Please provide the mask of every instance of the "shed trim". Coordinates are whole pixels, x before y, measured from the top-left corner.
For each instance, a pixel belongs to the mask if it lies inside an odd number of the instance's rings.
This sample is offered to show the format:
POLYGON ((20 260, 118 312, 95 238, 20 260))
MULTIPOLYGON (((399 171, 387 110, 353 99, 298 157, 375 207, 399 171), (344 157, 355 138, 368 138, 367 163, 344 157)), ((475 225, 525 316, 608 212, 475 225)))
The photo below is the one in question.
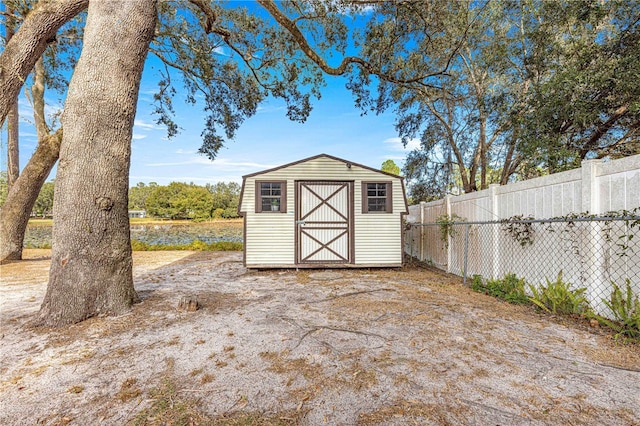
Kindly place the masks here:
POLYGON ((319 158, 324 157, 338 161, 342 162, 346 165, 353 165, 372 171, 399 179, 404 180, 404 177, 400 176, 364 165, 350 161, 326 154, 319 154, 314 156, 303 159, 269 169, 264 170, 243 176, 243 179, 257 176, 261 174, 272 172, 278 170, 298 164, 306 162, 319 158))

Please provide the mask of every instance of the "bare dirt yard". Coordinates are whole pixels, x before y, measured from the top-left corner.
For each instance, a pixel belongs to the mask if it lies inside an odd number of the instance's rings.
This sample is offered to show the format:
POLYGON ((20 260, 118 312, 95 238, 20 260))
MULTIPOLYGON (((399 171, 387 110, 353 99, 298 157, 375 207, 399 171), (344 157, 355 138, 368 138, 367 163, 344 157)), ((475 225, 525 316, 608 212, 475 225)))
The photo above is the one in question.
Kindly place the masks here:
POLYGON ((577 321, 541 315, 530 307, 515 306, 468 290, 456 278, 418 268, 355 270, 304 270, 246 271, 237 252, 135 252, 135 286, 142 300, 125 316, 96 318, 61 329, 34 329, 28 327, 44 295, 50 258, 47 250, 27 250, 26 261, 1 266, 0 294, 0 425, 145 425, 180 424, 269 425, 274 424, 329 425, 640 425, 640 352, 637 345, 618 345, 605 331, 577 321), (201 308, 193 313, 176 309, 181 296, 197 296, 201 308))

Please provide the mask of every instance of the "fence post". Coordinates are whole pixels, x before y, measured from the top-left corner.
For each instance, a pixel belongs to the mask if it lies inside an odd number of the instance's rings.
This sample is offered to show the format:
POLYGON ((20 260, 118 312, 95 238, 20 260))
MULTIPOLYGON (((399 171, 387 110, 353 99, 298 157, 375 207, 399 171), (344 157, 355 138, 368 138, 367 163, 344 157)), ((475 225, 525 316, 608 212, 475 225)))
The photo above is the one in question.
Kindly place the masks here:
MULTIPOLYGON (((500 226, 496 225, 491 225, 492 263, 492 278, 496 279, 502 276, 500 252, 501 247, 500 242, 500 226)), ((491 208, 492 220, 497 220, 501 219, 499 210, 499 206, 497 190, 501 186, 498 184, 489 184, 489 194, 491 202, 491 208)))
MULTIPOLYGON (((582 265, 591 266, 592 270, 581 271, 581 275, 584 279, 583 285, 586 289, 587 297, 593 309, 599 314, 604 314, 604 306, 601 300, 604 294, 603 290, 610 287, 606 279, 604 260, 605 254, 604 239, 602 234, 602 222, 592 221, 585 224, 580 244, 581 253, 585 254, 586 260, 582 265)), ((581 166, 581 181, 582 211, 591 214, 597 214, 601 213, 600 199, 597 184, 597 177, 598 167, 603 161, 595 159, 582 161, 581 166)))
POLYGON ((427 202, 421 201, 420 204, 420 224, 423 226, 420 226, 420 240, 419 238, 420 243, 419 256, 420 261, 425 261, 424 250, 424 210, 426 203, 427 202))
POLYGON ((590 214, 595 214, 600 213, 599 196, 596 183, 597 171, 597 166, 602 163, 602 160, 596 159, 591 160, 584 160, 581 164, 581 180, 582 212, 587 212, 590 214))
POLYGON ((463 285, 465 285, 466 287, 467 281, 467 277, 468 259, 469 235, 470 225, 467 223, 465 226, 465 230, 464 251, 464 257, 463 278, 463 285))
MULTIPOLYGON (((447 250, 447 272, 450 273, 452 272, 451 267, 452 269, 452 254, 453 246, 451 237, 447 234, 447 242, 446 246, 447 250)), ((444 200, 445 204, 446 214, 449 219, 451 218, 451 195, 447 195, 444 200)))

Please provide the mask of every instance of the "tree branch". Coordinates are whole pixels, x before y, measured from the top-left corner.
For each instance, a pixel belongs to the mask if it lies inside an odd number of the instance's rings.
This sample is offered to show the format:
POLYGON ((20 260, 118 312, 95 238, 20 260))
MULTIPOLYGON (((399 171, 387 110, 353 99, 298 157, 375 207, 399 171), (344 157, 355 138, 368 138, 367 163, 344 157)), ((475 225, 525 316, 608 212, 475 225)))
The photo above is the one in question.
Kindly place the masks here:
POLYGON ((228 30, 221 28, 215 26, 215 22, 217 21, 218 17, 215 11, 211 7, 209 3, 204 0, 187 0, 192 4, 198 8, 205 16, 205 23, 203 27, 206 33, 214 33, 226 38, 232 34, 228 30))
POLYGON ((377 292, 384 291, 392 291, 392 289, 390 288, 382 288, 380 289, 368 290, 352 292, 347 293, 329 297, 324 299, 320 299, 309 303, 319 303, 334 300, 338 298, 355 296, 357 295, 377 292))
POLYGON ((256 0, 260 5, 267 10, 278 23, 289 32, 304 54, 317 65, 327 74, 334 76, 339 76, 346 73, 349 66, 353 64, 358 65, 364 69, 370 74, 376 75, 381 79, 388 82, 398 84, 419 84, 426 87, 434 87, 423 81, 429 78, 446 74, 447 68, 437 72, 419 76, 409 79, 400 79, 392 76, 375 67, 367 61, 359 57, 351 56, 344 57, 338 67, 332 67, 310 46, 305 37, 296 25, 294 21, 290 20, 278 7, 273 0, 256 0))
POLYGON ((14 13, 4 11, 0 11, 0 16, 3 16, 7 18, 12 19, 15 21, 22 21, 23 19, 22 17, 17 15, 14 13))
POLYGON ((35 7, 26 17, 23 24, 12 38, 6 45, 4 51, 0 57, 0 125, 3 124, 10 107, 15 100, 28 75, 46 48, 48 41, 54 37, 59 28, 87 7, 90 0, 61 0, 57 1, 39 1, 35 7))
POLYGON ((614 112, 606 121, 596 128, 595 132, 591 136, 580 151, 580 158, 584 159, 589 151, 591 151, 595 146, 600 138, 610 130, 615 124, 618 120, 628 113, 630 105, 626 104, 621 106, 617 109, 614 112))

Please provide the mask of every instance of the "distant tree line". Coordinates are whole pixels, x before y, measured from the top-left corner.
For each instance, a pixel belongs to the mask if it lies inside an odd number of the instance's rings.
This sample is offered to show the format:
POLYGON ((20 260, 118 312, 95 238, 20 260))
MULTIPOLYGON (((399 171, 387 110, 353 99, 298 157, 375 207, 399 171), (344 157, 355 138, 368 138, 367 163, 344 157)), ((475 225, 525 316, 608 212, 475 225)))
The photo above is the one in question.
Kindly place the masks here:
MULTIPOLYGON (((222 182, 201 186, 191 183, 172 182, 165 186, 152 182, 148 184, 140 182, 129 190, 128 206, 129 210, 145 210, 148 216, 161 218, 202 220, 222 218, 237 218, 240 189, 240 185, 234 182, 222 182)), ((44 183, 34 204, 31 215, 44 218, 53 216, 54 181, 44 183)), ((0 207, 5 202, 7 190, 7 174, 3 170, 0 174, 0 207)))
POLYGON ((152 182, 147 184, 141 182, 129 189, 129 210, 145 210, 148 216, 172 219, 187 219, 202 220, 218 218, 237 218, 240 189, 240 185, 234 182, 225 183, 207 184, 203 187, 192 183, 173 182, 165 186, 152 182))

